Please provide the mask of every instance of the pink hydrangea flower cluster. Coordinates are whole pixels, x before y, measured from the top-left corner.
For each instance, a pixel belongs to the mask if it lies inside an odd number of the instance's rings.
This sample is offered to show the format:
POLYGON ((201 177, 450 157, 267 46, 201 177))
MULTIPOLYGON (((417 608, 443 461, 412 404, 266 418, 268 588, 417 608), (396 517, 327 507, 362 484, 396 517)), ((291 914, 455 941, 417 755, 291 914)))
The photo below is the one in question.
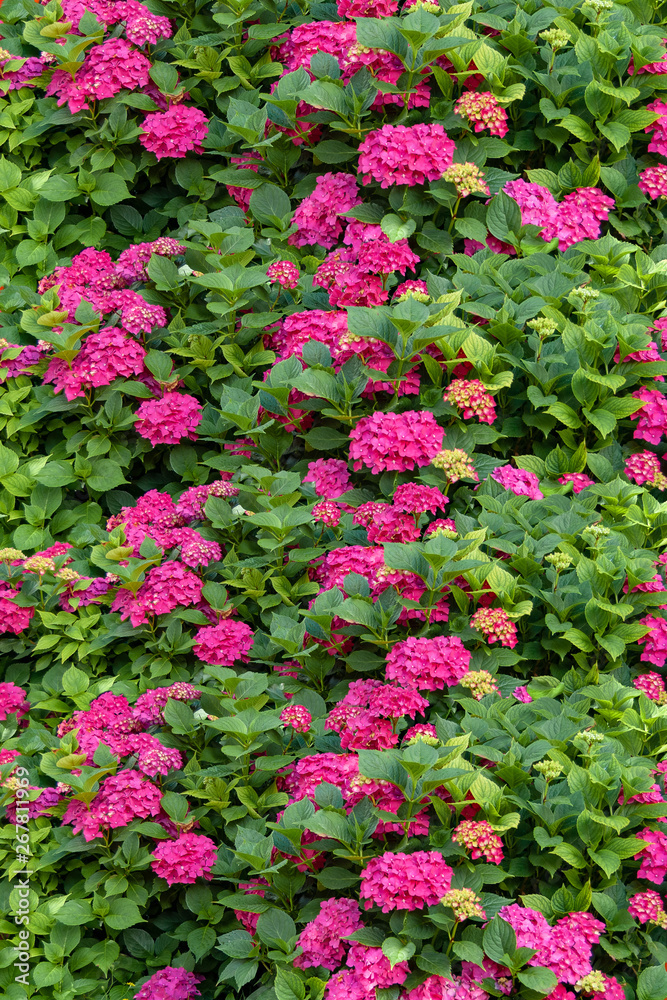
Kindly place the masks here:
POLYGON ((450 888, 453 872, 437 851, 418 851, 411 854, 388 852, 372 859, 361 872, 360 898, 367 909, 376 904, 385 914, 395 910, 413 910, 436 905, 450 888))
POLYGON ((290 705, 283 709, 280 715, 280 721, 284 727, 291 728, 296 732, 306 733, 310 731, 312 720, 312 716, 308 709, 301 705, 290 705))
POLYGON ((493 828, 486 820, 462 820, 452 834, 452 840, 459 843, 471 852, 472 859, 483 857, 488 861, 495 864, 500 864, 503 859, 503 843, 500 837, 494 833, 493 828))
POLYGON ((338 969, 344 962, 350 943, 344 939, 362 927, 358 904, 356 900, 344 898, 331 898, 323 901, 318 916, 307 924, 297 940, 297 945, 301 950, 294 963, 297 968, 305 968, 321 966, 331 971, 338 969))
POLYGON ((661 489, 667 488, 667 478, 661 470, 659 457, 653 453, 646 451, 632 455, 627 458, 624 469, 625 475, 639 485, 647 483, 661 489))
POLYGON ((530 224, 542 227, 542 238, 548 242, 557 238, 559 250, 564 250, 584 239, 597 239, 600 234, 600 223, 608 218, 609 212, 614 206, 615 201, 596 188, 580 188, 565 196, 561 202, 557 202, 549 190, 543 186, 518 179, 507 183, 503 190, 516 201, 520 208, 523 226, 530 224))
POLYGON ((667 834, 660 831, 653 831, 646 828, 636 833, 637 838, 647 842, 647 846, 640 851, 634 857, 642 862, 637 873, 637 877, 646 879, 659 886, 663 882, 667 873, 667 834))
POLYGON ((317 495, 328 500, 335 499, 351 489, 352 485, 346 462, 339 459, 318 459, 309 463, 308 470, 302 481, 312 483, 317 495))
POLYGON ((297 287, 300 278, 298 267, 290 261, 285 260, 281 260, 270 265, 267 269, 267 275, 272 283, 278 283, 282 288, 293 289, 297 287))
POLYGON ((197 440, 196 429, 202 419, 202 405, 194 396, 176 392, 167 392, 162 398, 143 401, 136 412, 135 427, 140 436, 148 440, 154 447, 160 444, 178 444, 182 439, 197 440))
POLYGON ((147 281, 149 277, 146 269, 153 255, 170 257, 185 253, 186 247, 177 240, 169 237, 161 237, 153 241, 133 245, 121 252, 116 263, 116 271, 125 280, 130 282, 139 281, 147 281))
POLYGON ((253 630, 244 622, 228 619, 221 620, 217 625, 201 627, 195 635, 195 645, 193 651, 196 657, 204 662, 220 666, 231 666, 237 661, 247 662, 249 652, 253 644, 254 634, 253 630))
POLYGON ((58 107, 67 103, 71 113, 75 114, 87 107, 90 100, 100 100, 113 97, 124 89, 132 91, 146 87, 149 82, 150 60, 126 40, 118 38, 112 38, 90 48, 81 67, 73 77, 65 70, 55 69, 46 89, 46 95, 56 95, 58 107))
POLYGON ((21 719, 28 711, 30 707, 25 690, 12 682, 0 682, 0 721, 4 721, 9 715, 16 715, 17 719, 21 719))
POLYGON ((76 798, 70 801, 63 816, 63 823, 72 825, 74 834, 82 833, 87 842, 101 835, 105 830, 125 827, 135 819, 143 819, 160 816, 160 803, 162 794, 159 788, 150 781, 140 772, 132 770, 123 770, 114 775, 109 775, 101 781, 99 790, 88 806, 76 798))
POLYGON ((151 113, 146 116, 142 124, 142 133, 139 140, 146 150, 155 154, 158 160, 165 158, 184 158, 188 152, 203 153, 203 148, 201 144, 209 132, 208 119, 199 108, 176 104, 164 111, 151 113))
POLYGON ((152 568, 147 572, 145 580, 134 595, 129 589, 119 589, 112 604, 112 610, 120 612, 121 620, 129 618, 133 626, 137 627, 147 621, 149 616, 169 613, 177 607, 188 607, 201 601, 202 582, 195 574, 176 561, 168 560, 152 568))
POLYGON ((151 866, 156 875, 166 880, 170 886, 174 884, 194 884, 199 876, 210 881, 212 877, 211 871, 217 860, 217 849, 215 844, 209 837, 191 832, 181 832, 177 840, 160 841, 153 850, 153 859, 151 866))
POLYGON ((543 499, 545 495, 541 492, 539 478, 535 473, 522 469, 516 469, 510 465, 494 468, 490 476, 505 489, 519 496, 526 496, 533 500, 543 499))
POLYGON ((394 721, 404 716, 412 718, 428 706, 428 701, 415 690, 402 688, 395 685, 383 685, 379 680, 362 679, 351 683, 347 694, 330 710, 324 727, 340 734, 342 749, 384 749, 396 746, 400 739, 394 730, 394 721))
MULTIPOLYGON (((344 311, 309 310, 290 314, 283 319, 275 331, 271 333, 266 346, 275 351, 278 361, 294 356, 302 358, 303 347, 310 341, 316 341, 327 346, 336 360, 343 350, 343 343, 348 333, 347 316, 344 311)), ((323 462, 340 460, 317 460, 323 462)))
POLYGON ((139 696, 133 707, 133 715, 144 726, 165 724, 163 710, 169 699, 180 701, 186 701, 198 699, 202 692, 191 684, 184 682, 176 682, 168 686, 150 689, 139 696))
POLYGON ((205 518, 205 505, 209 497, 213 496, 228 499, 235 497, 240 491, 239 487, 234 485, 224 478, 210 484, 192 487, 184 491, 178 499, 176 507, 179 516, 186 520, 201 520, 205 518))
POLYGON ((649 672, 639 676, 632 681, 635 688, 643 693, 650 699, 661 705, 667 704, 667 692, 664 681, 661 675, 654 672, 649 672))
POLYGON ((354 460, 354 468, 358 471, 365 465, 375 474, 385 471, 410 471, 417 467, 429 465, 442 446, 443 430, 429 411, 408 410, 402 413, 390 412, 386 413, 376 412, 360 419, 350 433, 350 458, 354 460))
POLYGON ((461 410, 464 419, 478 418, 482 422, 492 424, 496 418, 495 403, 493 397, 486 389, 482 382, 477 380, 454 379, 445 390, 444 395, 445 401, 461 410))
POLYGON ((343 18, 347 18, 351 20, 358 17, 371 18, 381 18, 390 17, 396 14, 398 10, 398 0, 337 0, 337 6, 338 14, 343 18))
POLYGON ((433 638, 411 636, 394 644, 387 655, 386 676, 388 680, 395 681, 404 687, 413 687, 425 691, 442 690, 446 686, 454 686, 469 670, 471 655, 457 636, 446 637, 440 636, 433 638))
POLYGON ((355 178, 352 174, 328 172, 317 177, 315 191, 300 202, 294 213, 292 221, 297 227, 297 231, 289 237, 289 243, 297 246, 318 245, 329 249, 337 243, 344 230, 347 221, 343 214, 362 202, 355 178))
POLYGON ((383 189, 395 184, 420 185, 439 179, 448 167, 452 165, 455 145, 447 136, 442 126, 438 124, 417 124, 412 126, 396 125, 385 125, 380 129, 369 133, 359 147, 359 159, 358 168, 364 184, 368 184, 372 180, 378 181, 383 189))
MULTIPOLYGON (((405 238, 392 243, 382 231, 380 226, 359 223, 352 221, 347 227, 344 240, 350 246, 340 248, 329 254, 318 268, 313 283, 328 289, 330 305, 338 307, 380 305, 388 299, 388 292, 385 286, 385 278, 394 271, 404 274, 408 268, 414 269, 419 260, 405 238)), ((346 346, 351 346, 349 334, 346 346)))
POLYGON ((166 311, 160 306, 148 304, 139 293, 126 287, 129 282, 120 274, 117 262, 113 261, 107 252, 87 248, 72 258, 71 266, 58 266, 52 274, 41 279, 38 285, 38 292, 42 294, 51 288, 56 287, 61 309, 67 313, 66 322, 74 322, 76 311, 82 300, 89 302, 97 312, 104 315, 118 311, 122 328, 133 335, 167 324, 166 311))
POLYGON ((314 505, 312 512, 314 518, 321 521, 326 525, 330 527, 337 527, 340 523, 342 514, 340 506, 332 501, 323 501, 314 505))
MULTIPOLYGON (((365 68, 374 79, 380 82, 396 85, 404 71, 404 64, 394 53, 378 48, 367 48, 357 43, 356 26, 347 22, 336 22, 320 21, 299 25, 291 30, 281 41, 280 60, 284 68, 283 76, 303 66, 313 78, 310 68, 312 56, 319 52, 324 52, 334 56, 342 70, 342 83, 348 83, 354 74, 365 68)), ((429 72, 424 67, 419 74, 422 78, 414 82, 408 100, 408 107, 429 106, 430 89, 424 77, 429 72)), ((378 92, 373 102, 372 109, 380 109, 387 104, 403 105, 403 94, 378 92)), ((304 102, 300 102, 299 114, 305 114, 312 109, 304 102)), ((311 123, 305 123, 308 130, 312 129, 311 123)), ((383 5, 389 0, 382 0, 383 5)))
POLYGON ((107 327, 86 337, 77 355, 69 364, 60 358, 53 358, 43 378, 44 383, 53 383, 56 394, 62 390, 69 401, 81 396, 93 388, 110 385, 116 378, 129 377, 143 373, 146 351, 138 342, 119 327, 107 327))
POLYGON ((410 279, 400 284, 394 289, 393 296, 393 302, 400 302, 412 299, 426 303, 430 302, 430 297, 427 285, 425 281, 418 279, 410 279))
POLYGON ((417 540, 420 536, 420 531, 415 522, 415 517, 398 510, 393 506, 385 503, 372 501, 361 505, 353 512, 353 524, 363 525, 366 529, 369 542, 408 542, 417 540))
POLYGON ((46 61, 39 57, 33 57, 23 58, 17 57, 3 49, 0 53, 0 80, 8 85, 8 90, 17 90, 24 86, 35 87, 38 79, 46 68, 46 61), (6 69, 7 64, 17 65, 16 69, 6 69))
POLYGON ((470 122, 474 124, 474 131, 478 133, 488 128, 490 135, 495 135, 502 138, 508 132, 507 119, 507 113, 491 92, 466 91, 457 101, 454 106, 455 113, 467 117, 470 122))
MULTIPOLYGON (((315 572, 316 578, 320 581, 322 591, 337 587, 344 591, 345 578, 348 574, 357 573, 367 579, 373 597, 377 597, 389 587, 394 587, 400 595, 411 601, 420 601, 426 590, 424 582, 415 574, 388 569, 384 564, 384 553, 381 546, 345 546, 327 553, 321 565, 315 572)), ((446 596, 442 595, 432 607, 430 613, 430 621, 447 621, 449 612, 446 596)), ((418 608, 404 608, 399 618, 400 623, 413 618, 425 620, 426 611, 418 608)))
POLYGON ((490 645, 498 640, 501 646, 512 648, 518 643, 516 626, 511 620, 503 608, 482 608, 478 609, 472 616, 470 622, 471 627, 479 630, 485 635, 490 645))
POLYGON ((656 113, 659 116, 657 120, 645 128, 645 132, 652 133, 648 148, 649 152, 656 152, 662 155, 667 155, 667 103, 658 99, 645 106, 647 111, 656 113))
POLYGON ((180 967, 167 966, 153 974, 143 985, 135 996, 135 1000, 189 1000, 202 994, 197 987, 203 978, 180 967))
POLYGON ((59 737, 75 729, 80 752, 86 754, 86 764, 92 764, 95 753, 101 743, 105 744, 116 757, 136 757, 136 767, 147 776, 165 775, 171 770, 181 768, 183 761, 178 750, 165 747, 156 736, 141 731, 144 727, 165 722, 161 711, 168 699, 189 700, 200 696, 201 692, 189 685, 178 682, 171 686, 152 690, 140 695, 134 706, 130 706, 125 696, 116 696, 108 692, 93 700, 88 710, 75 712, 71 718, 63 721, 58 728, 59 737))
POLYGON ((647 168, 640 174, 640 178, 638 184, 639 187, 650 199, 655 200, 661 197, 667 197, 667 165, 661 164, 656 166, 647 168))
POLYGON ((30 368, 40 362, 43 354, 52 351, 52 345, 41 341, 34 345, 21 345, 9 342, 4 338, 0 338, 0 368, 6 369, 6 376, 0 377, 0 383, 7 378, 14 378, 23 374, 31 374, 30 368), (21 349, 15 358, 4 357, 5 352, 12 352, 17 349, 21 349))
POLYGON ((82 16, 88 11, 93 13, 99 22, 109 27, 121 22, 125 22, 125 33, 128 39, 138 45, 154 44, 161 38, 169 38, 172 34, 171 23, 168 18, 153 14, 145 5, 135 0, 85 0, 64 0, 60 3, 65 20, 70 21, 77 34, 82 16))
POLYGON ((658 445, 664 435, 667 435, 667 396, 659 390, 643 387, 632 394, 633 398, 640 400, 643 404, 640 410, 633 415, 633 419, 638 418, 638 422, 632 437, 642 439, 658 445))
POLYGON ((595 484, 593 480, 583 473, 566 473, 557 479, 560 484, 572 483, 572 490, 575 495, 581 492, 588 487, 595 484))
POLYGON ((649 922, 654 923, 663 928, 667 928, 667 913, 665 912, 662 898, 659 893, 654 890, 647 890, 647 891, 635 894, 629 899, 628 913, 642 924, 649 922))
POLYGON ((640 624, 649 627, 649 633, 638 640, 640 644, 644 644, 644 649, 639 657, 642 662, 648 662, 660 667, 664 667, 667 660, 667 623, 664 619, 649 615, 640 620, 640 624))

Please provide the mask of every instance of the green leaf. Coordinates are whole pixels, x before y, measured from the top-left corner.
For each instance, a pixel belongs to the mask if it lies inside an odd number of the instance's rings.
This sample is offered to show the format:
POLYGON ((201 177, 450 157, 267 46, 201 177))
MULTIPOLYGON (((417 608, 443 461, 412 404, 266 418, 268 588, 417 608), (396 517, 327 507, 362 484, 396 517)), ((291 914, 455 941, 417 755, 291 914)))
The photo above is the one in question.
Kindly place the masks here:
POLYGON ((398 215, 390 214, 383 217, 381 224, 382 231, 389 239, 393 243, 398 242, 399 240, 408 238, 416 229, 416 222, 412 219, 402 221, 398 215))
POLYGON ((153 254, 147 266, 147 272, 149 277, 155 284, 157 290, 169 290, 177 288, 180 282, 178 269, 175 263, 167 257, 155 254, 153 254))
POLYGON ((258 920, 256 934, 260 941, 268 945, 281 947, 290 944, 296 937, 296 926, 290 916, 282 910, 272 907, 271 909, 261 914, 258 920))
POLYGON ((10 189, 17 187, 21 181, 22 176, 22 172, 19 166, 4 156, 0 156, 0 192, 4 192, 10 189))
POLYGON ((19 457, 10 449, 0 444, 0 478, 11 475, 11 474, 15 473, 19 465, 19 457))
POLYGON ((89 685, 89 679, 87 674, 83 671, 71 665, 63 674, 62 681, 63 692, 71 697, 84 693, 87 689, 89 685))
POLYGON ((624 125, 617 122, 612 122, 605 124, 599 121, 596 123, 599 130, 611 143, 618 153, 627 146, 631 138, 631 130, 624 125))
POLYGON ((408 961, 415 953, 415 945, 412 941, 404 944, 397 938, 393 937, 389 937, 382 942, 382 951, 385 957, 389 959, 391 968, 403 961, 408 961))
POLYGON ((125 180, 117 174, 109 173, 98 175, 95 179, 95 188, 90 194, 90 198, 95 204, 103 206, 111 206, 131 196, 130 192, 127 187, 125 180))
POLYGON ((345 162, 357 156, 355 148, 336 140, 326 140, 313 147, 313 155, 324 163, 336 163, 345 162))
POLYGON ((278 967, 274 983, 274 990, 278 1000, 304 1000, 305 996, 305 985, 296 972, 282 967, 278 967))
POLYGON ((663 1000, 667 995, 667 971, 664 964, 651 966, 643 970, 638 978, 637 985, 637 1000, 663 1000))
POLYGON ((514 930, 509 923, 496 916, 486 927, 483 934, 483 950, 488 957, 502 965, 507 965, 516 950, 516 938, 514 930))
POLYGON ((537 966, 525 968, 518 973, 518 978, 525 986, 539 994, 545 996, 553 991, 558 984, 558 980, 554 973, 549 969, 544 967, 537 966))
POLYGON ((516 201, 503 192, 499 192, 493 199, 488 207, 486 218, 486 224, 491 234, 504 242, 512 242, 514 236, 521 227, 521 212, 516 201))
POLYGON ((267 222, 278 225, 291 213, 290 199, 282 189, 270 183, 266 183, 254 191, 250 199, 250 211, 252 215, 262 222, 267 222))
POLYGON ((140 911, 136 903, 126 898, 116 898, 114 897, 107 901, 111 911, 104 918, 104 922, 106 926, 114 930, 121 930, 144 921, 140 911))

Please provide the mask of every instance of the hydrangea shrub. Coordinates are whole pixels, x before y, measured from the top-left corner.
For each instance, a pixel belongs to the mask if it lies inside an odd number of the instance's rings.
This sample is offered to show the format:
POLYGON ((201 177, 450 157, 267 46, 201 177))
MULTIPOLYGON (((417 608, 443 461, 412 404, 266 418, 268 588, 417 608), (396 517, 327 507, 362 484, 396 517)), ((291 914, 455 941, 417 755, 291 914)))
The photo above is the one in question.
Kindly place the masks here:
POLYGON ((658 4, 601 0, 555 6, 536 0, 285 2, 269 0, 4 0, 0 14, 0 667, 2 886, 0 986, 8 1000, 486 1000, 665 1000, 667 996, 667 496, 667 265, 665 202, 667 195, 667 33, 658 4))

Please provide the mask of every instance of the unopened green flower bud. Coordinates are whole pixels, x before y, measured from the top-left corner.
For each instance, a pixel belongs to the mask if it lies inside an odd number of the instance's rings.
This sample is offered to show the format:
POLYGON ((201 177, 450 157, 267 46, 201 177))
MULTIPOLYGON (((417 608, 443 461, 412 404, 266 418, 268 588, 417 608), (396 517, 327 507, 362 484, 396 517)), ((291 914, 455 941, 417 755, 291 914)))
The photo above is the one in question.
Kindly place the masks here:
POLYGON ((539 37, 549 44, 554 52, 566 47, 570 44, 570 37, 563 29, 555 28, 540 32, 539 37))
POLYGON ((572 563, 571 557, 565 553, 559 552, 555 552, 545 556, 545 561, 550 562, 559 573, 568 568, 572 563))
POLYGON ((528 326, 535 330, 540 336, 544 337, 551 336, 557 330, 557 326, 556 322, 545 317, 540 316, 528 322, 528 326))
POLYGON ((544 777, 547 782, 554 780, 561 774, 563 769, 561 765, 554 761, 547 759, 536 763, 533 765, 534 769, 544 777))

